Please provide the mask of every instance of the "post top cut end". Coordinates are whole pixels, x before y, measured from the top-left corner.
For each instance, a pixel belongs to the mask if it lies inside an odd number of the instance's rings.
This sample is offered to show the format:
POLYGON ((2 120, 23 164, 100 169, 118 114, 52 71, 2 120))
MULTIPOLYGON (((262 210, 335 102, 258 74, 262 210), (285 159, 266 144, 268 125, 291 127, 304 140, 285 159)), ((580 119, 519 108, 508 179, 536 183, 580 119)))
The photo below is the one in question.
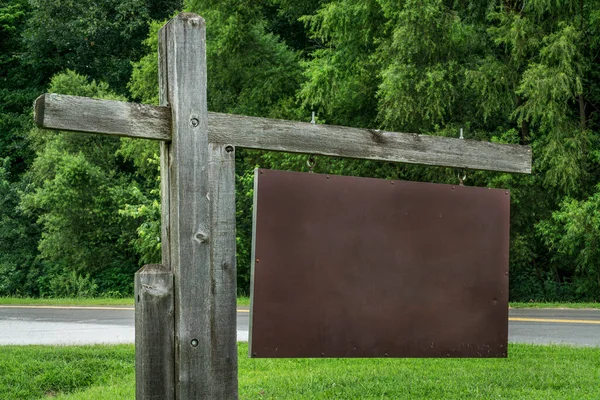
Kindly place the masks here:
POLYGON ((36 99, 34 105, 34 119, 37 126, 42 127, 43 125, 45 106, 45 94, 43 94, 36 99))
POLYGON ((159 32, 164 32, 159 34, 159 38, 167 30, 173 28, 168 28, 176 25, 180 25, 184 26, 188 25, 192 27, 200 27, 202 30, 205 26, 205 20, 197 14, 186 12, 182 12, 175 17, 170 20, 164 25, 161 28, 159 32))
POLYGON ((200 16, 194 13, 186 12, 180 12, 174 19, 178 20, 191 21, 202 23, 204 23, 204 19, 200 16))
POLYGON ((137 271, 136 275, 141 273, 148 274, 156 274, 169 273, 170 271, 169 269, 162 264, 145 264, 141 269, 137 271))

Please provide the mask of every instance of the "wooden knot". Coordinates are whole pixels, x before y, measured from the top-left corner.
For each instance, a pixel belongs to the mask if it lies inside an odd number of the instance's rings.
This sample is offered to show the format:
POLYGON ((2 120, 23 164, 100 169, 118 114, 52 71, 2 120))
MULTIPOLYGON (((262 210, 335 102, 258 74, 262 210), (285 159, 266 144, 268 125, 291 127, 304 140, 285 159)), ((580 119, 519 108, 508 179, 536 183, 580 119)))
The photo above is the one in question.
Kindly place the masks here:
POLYGON ((386 141, 383 132, 379 130, 370 129, 368 130, 371 135, 371 138, 375 143, 380 144, 384 144, 386 141))
POLYGON ((208 236, 203 232, 197 232, 194 236, 194 240, 200 243, 207 243, 208 241, 208 236))
POLYGON ((169 295, 170 291, 165 287, 161 285, 157 285, 153 286, 152 285, 142 284, 142 291, 146 293, 147 293, 153 297, 164 297, 169 295))

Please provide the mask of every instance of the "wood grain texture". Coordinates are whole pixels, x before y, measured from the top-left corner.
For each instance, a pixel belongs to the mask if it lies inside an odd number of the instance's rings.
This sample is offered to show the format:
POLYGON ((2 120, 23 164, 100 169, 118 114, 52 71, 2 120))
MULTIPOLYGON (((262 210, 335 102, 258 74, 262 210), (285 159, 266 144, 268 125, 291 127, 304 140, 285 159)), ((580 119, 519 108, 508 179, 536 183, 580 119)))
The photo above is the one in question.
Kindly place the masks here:
POLYGON ((531 173, 531 149, 527 146, 512 145, 425 135, 402 133, 280 120, 215 113, 209 113, 209 141, 216 143, 230 143, 238 147, 365 159, 463 168, 520 173, 531 173))
POLYGON ((135 274, 135 314, 136 376, 136 398, 152 400, 171 400, 175 398, 174 384, 174 354, 173 275, 165 266, 153 264, 145 266, 135 274))
MULTIPOLYGON (((231 144, 237 147, 387 161, 520 173, 531 173, 532 153, 528 146, 511 145, 452 138, 327 125, 216 113, 208 113, 208 134, 210 143, 231 144)), ((36 120, 40 127, 47 128, 164 140, 170 140, 171 113, 167 102, 163 101, 160 106, 152 106, 88 99, 71 96, 45 94, 36 101, 36 120)))
POLYGON ((158 140, 169 140, 171 120, 169 108, 116 101, 92 99, 83 97, 54 94, 44 94, 36 99, 35 106, 35 121, 38 127, 69 131, 95 133, 158 140))
POLYGON ((159 83, 159 100, 160 106, 168 109, 169 127, 168 131, 169 141, 160 143, 160 164, 161 184, 160 188, 161 194, 161 245, 162 263, 172 270, 170 262, 170 246, 171 242, 170 235, 170 200, 169 195, 171 183, 169 165, 171 164, 170 159, 171 121, 171 110, 169 106, 168 91, 168 78, 167 73, 168 69, 167 60, 167 44, 166 29, 161 29, 158 33, 159 38, 158 43, 159 83))
POLYGON ((234 399, 238 398, 237 385, 237 286, 236 257, 236 214, 235 191, 235 148, 230 145, 209 144, 209 175, 211 215, 211 282, 211 314, 212 370, 211 377, 215 380, 211 383, 215 389, 213 396, 217 399, 234 399))
POLYGON ((161 203, 161 254, 162 264, 166 266, 167 268, 172 269, 170 261, 171 242, 170 235, 170 200, 169 196, 171 183, 169 169, 170 162, 169 142, 160 142, 160 171, 161 179, 160 183, 161 203))
POLYGON ((163 199, 169 207, 162 222, 167 224, 168 262, 174 274, 176 316, 175 321, 176 374, 175 383, 177 399, 237 399, 237 364, 234 352, 236 338, 235 319, 235 267, 231 254, 235 254, 234 226, 231 221, 236 217, 230 202, 234 199, 232 158, 220 155, 221 149, 209 152, 207 103, 206 98, 206 57, 205 24, 203 19, 193 14, 183 13, 167 23, 159 33, 160 68, 162 104, 168 104, 171 110, 171 142, 162 146, 163 164, 167 163, 166 179, 169 190, 163 192, 163 199))

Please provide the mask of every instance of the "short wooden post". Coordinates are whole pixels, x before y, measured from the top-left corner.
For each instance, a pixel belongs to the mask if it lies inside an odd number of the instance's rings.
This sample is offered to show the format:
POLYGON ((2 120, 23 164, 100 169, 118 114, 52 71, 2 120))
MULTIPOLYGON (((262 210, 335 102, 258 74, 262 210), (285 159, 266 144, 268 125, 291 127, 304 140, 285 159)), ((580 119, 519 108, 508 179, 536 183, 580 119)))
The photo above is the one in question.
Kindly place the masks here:
POLYGON ((237 384, 236 307, 234 148, 226 144, 209 146, 206 89, 206 56, 205 21, 195 14, 182 13, 165 25, 159 33, 159 56, 161 105, 170 106, 172 119, 171 142, 161 145, 162 170, 161 174, 162 184, 163 263, 172 269, 174 281, 175 322, 175 393, 177 399, 185 400, 192 399, 230 400, 238 398, 237 384))
POLYGON ((172 273, 161 265, 153 264, 145 266, 135 274, 135 315, 136 375, 136 398, 148 400, 171 400, 175 398, 174 385, 174 361, 173 278, 172 273))

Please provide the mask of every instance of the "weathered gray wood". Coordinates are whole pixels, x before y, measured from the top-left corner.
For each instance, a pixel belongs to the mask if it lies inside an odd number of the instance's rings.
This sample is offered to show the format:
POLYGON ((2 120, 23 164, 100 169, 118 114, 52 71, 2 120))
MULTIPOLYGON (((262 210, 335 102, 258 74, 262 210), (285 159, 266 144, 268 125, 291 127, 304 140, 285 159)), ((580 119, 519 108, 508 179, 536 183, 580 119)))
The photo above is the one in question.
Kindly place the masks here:
MULTIPOLYGON (((169 194, 171 185, 169 165, 171 164, 169 156, 169 143, 162 141, 160 144, 160 172, 161 184, 160 188, 161 196, 161 243, 162 263, 172 269, 170 262, 170 247, 171 241, 169 233, 170 231, 170 201, 169 194)), ((158 50, 159 72, 159 98, 160 106, 168 109, 169 123, 169 127, 168 134, 170 143, 171 137, 171 111, 169 107, 168 90, 168 78, 167 74, 168 70, 167 59, 167 45, 166 30, 163 29, 159 31, 158 50)))
POLYGON ((237 313, 236 309, 237 295, 236 248, 236 236, 235 221, 236 217, 235 190, 235 151, 233 146, 209 144, 209 175, 211 214, 211 287, 210 297, 212 302, 211 307, 213 311, 210 321, 210 331, 212 335, 212 385, 214 389, 212 398, 221 399, 234 399, 238 398, 237 385, 237 313))
POLYGON ((168 23, 159 32, 161 103, 170 105, 172 120, 171 142, 162 146, 162 156, 169 168, 163 174, 163 180, 168 182, 169 192, 163 192, 163 200, 168 206, 165 234, 168 245, 168 262, 174 274, 175 293, 176 395, 178 399, 237 399, 237 361, 234 350, 236 337, 235 322, 235 263, 231 256, 235 254, 234 212, 231 203, 233 196, 233 157, 220 148, 211 149, 209 157, 206 87, 205 25, 203 19, 193 14, 182 13, 168 23))
POLYGON ((70 131, 107 134, 156 140, 170 140, 170 110, 161 107, 116 101, 92 99, 83 97, 54 94, 44 94, 36 99, 35 106, 35 122, 39 127, 70 131))
POLYGON ((161 265, 145 265, 135 275, 135 314, 136 376, 136 399, 143 399, 170 400, 175 398, 174 385, 174 354, 173 275, 168 269, 161 265))
POLYGON ((230 143, 238 147, 365 159, 398 162, 520 173, 531 173, 531 149, 527 146, 511 145, 434 136, 390 132, 375 130, 326 125, 215 113, 209 113, 209 141, 216 143, 230 143))
MULTIPOLYGON (((326 125, 215 113, 208 113, 208 135, 210 143, 231 144, 237 147, 355 158, 399 162, 521 173, 531 173, 531 151, 530 147, 451 138, 326 125)), ((170 111, 165 100, 160 106, 145 106, 120 102, 94 100, 71 96, 46 94, 37 99, 36 120, 39 126, 50 129, 76 130, 83 132, 111 134, 162 140, 170 140, 170 111)))
POLYGON ((160 142, 160 171, 161 215, 161 244, 162 264, 172 269, 170 262, 171 241, 170 238, 170 200, 169 196, 171 183, 170 181, 169 164, 169 143, 165 142, 160 142))
POLYGON ((168 97, 160 99, 161 104, 167 103, 171 108, 172 123, 171 142, 162 148, 162 158, 168 161, 168 169, 163 175, 168 174, 168 193, 162 193, 162 200, 169 206, 167 226, 168 262, 174 274, 176 319, 175 324, 175 389, 177 399, 194 399, 211 398, 209 391, 211 364, 211 348, 209 327, 210 315, 210 277, 209 273, 210 255, 210 206, 208 196, 208 143, 206 97, 205 42, 204 20, 192 14, 180 14, 165 25, 159 32, 159 64, 161 80, 160 94, 168 97))

